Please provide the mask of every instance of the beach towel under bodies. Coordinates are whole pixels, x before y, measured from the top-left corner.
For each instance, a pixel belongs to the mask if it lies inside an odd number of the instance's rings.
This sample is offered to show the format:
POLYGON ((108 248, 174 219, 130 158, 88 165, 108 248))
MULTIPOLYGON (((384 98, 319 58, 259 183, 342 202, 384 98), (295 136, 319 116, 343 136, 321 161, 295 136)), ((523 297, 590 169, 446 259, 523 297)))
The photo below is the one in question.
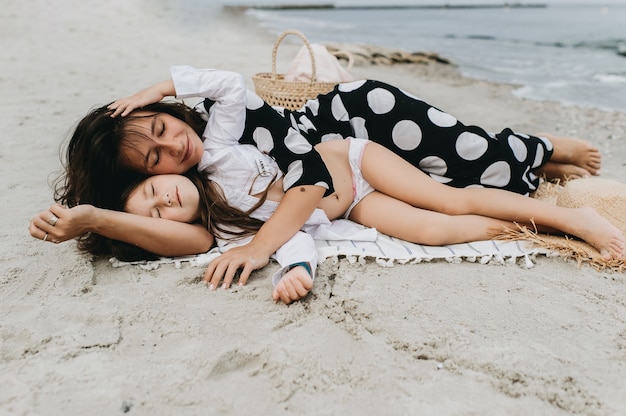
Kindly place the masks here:
MULTIPOLYGON (((539 178, 532 171, 544 165, 550 158, 553 148, 551 143, 545 138, 516 133, 507 128, 496 134, 489 133, 477 126, 466 126, 454 117, 397 88, 379 81, 362 80, 338 85, 331 92, 308 101, 300 110, 291 111, 266 105, 249 107, 246 114, 246 128, 239 143, 258 145, 259 130, 263 130, 264 140, 271 134, 274 157, 280 164, 281 152, 292 152, 284 158, 292 161, 299 159, 284 142, 291 128, 296 129, 313 145, 329 140, 351 137, 368 139, 381 144, 438 181, 456 187, 480 186, 504 189, 525 195, 535 190, 539 184, 539 178)), ((298 184, 332 183, 329 176, 320 179, 319 169, 302 164, 298 184)), ((209 107, 212 101, 206 100, 205 107, 209 107)), ((332 184, 326 195, 333 193, 332 184)))

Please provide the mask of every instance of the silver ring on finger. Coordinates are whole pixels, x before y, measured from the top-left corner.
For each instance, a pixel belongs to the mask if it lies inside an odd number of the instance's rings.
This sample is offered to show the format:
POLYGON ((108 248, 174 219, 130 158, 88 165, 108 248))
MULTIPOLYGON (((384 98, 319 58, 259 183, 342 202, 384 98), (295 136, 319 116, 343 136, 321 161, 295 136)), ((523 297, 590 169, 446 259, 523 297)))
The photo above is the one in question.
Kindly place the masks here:
POLYGON ((48 237, 48 233, 46 232, 42 240, 43 241, 45 242, 46 241, 48 237))
POLYGON ((48 222, 51 226, 55 226, 55 225, 59 219, 56 215, 52 214, 52 215, 48 221, 48 222))

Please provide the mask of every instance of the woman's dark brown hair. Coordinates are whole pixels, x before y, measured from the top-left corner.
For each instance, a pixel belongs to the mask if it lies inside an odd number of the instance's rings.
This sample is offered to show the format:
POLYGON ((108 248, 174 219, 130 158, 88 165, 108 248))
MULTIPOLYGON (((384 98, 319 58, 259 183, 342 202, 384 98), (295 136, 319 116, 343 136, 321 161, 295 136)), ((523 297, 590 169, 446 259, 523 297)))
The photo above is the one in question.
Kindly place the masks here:
MULTIPOLYGON (((135 118, 131 116, 113 118, 107 104, 89 112, 77 125, 69 140, 62 162, 65 170, 54 182, 54 197, 57 202, 70 207, 82 204, 90 204, 100 208, 118 210, 122 209, 121 196, 128 185, 138 178, 139 174, 128 168, 120 151, 128 124, 135 118)), ((198 112, 184 104, 173 102, 160 102, 146 106, 142 110, 158 113, 167 113, 189 124, 201 137, 207 123, 198 112)), ((97 255, 111 254, 109 240, 97 234, 88 233, 79 237, 77 241, 79 250, 97 255)))

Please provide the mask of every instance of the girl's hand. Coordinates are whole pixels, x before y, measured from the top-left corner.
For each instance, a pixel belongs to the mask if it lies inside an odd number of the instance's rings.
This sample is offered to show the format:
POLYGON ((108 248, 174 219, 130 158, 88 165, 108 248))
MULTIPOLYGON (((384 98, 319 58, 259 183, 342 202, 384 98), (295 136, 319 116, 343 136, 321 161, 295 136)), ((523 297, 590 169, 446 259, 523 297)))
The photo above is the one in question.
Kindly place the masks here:
POLYGON ((302 299, 306 296, 313 286, 313 281, 307 270, 303 266, 299 266, 292 269, 284 275, 273 291, 272 296, 275 301, 281 301, 286 304, 302 299))
POLYGON ((77 237, 89 231, 88 227, 95 213, 95 208, 90 205, 79 205, 72 208, 67 208, 55 203, 48 209, 37 214, 30 222, 29 231, 34 238, 55 243, 63 242, 77 237))
POLYGON ((140 91, 135 94, 118 100, 108 106, 108 110, 112 110, 111 117, 115 117, 119 115, 123 117, 128 115, 134 110, 160 101, 167 96, 175 96, 175 88, 172 80, 166 80, 140 91))
POLYGON ((269 262, 269 256, 256 248, 253 243, 249 243, 239 247, 235 247, 222 254, 210 263, 205 273, 203 280, 208 286, 210 290, 216 289, 223 277, 222 288, 226 289, 230 287, 237 271, 241 269, 238 283, 240 286, 245 285, 252 271, 266 266, 269 262))

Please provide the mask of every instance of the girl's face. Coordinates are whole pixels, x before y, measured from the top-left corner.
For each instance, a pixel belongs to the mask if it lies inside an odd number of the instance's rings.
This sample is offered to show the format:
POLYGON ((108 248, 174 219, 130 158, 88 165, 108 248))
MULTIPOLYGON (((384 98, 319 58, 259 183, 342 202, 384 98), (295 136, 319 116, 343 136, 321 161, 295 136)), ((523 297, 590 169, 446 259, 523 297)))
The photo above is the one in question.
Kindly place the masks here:
POLYGON ((203 154, 203 142, 196 132, 185 122, 168 114, 162 113, 137 112, 137 118, 127 125, 132 130, 136 130, 138 134, 130 133, 126 140, 131 144, 126 146, 121 146, 120 150, 133 169, 139 172, 150 174, 181 174, 187 171, 199 163, 203 154))
POLYGON ((141 182, 130 194, 125 206, 125 211, 131 213, 145 216, 163 218, 181 222, 192 223, 200 218, 200 196, 197 188, 187 177, 179 175, 155 175, 141 182))

